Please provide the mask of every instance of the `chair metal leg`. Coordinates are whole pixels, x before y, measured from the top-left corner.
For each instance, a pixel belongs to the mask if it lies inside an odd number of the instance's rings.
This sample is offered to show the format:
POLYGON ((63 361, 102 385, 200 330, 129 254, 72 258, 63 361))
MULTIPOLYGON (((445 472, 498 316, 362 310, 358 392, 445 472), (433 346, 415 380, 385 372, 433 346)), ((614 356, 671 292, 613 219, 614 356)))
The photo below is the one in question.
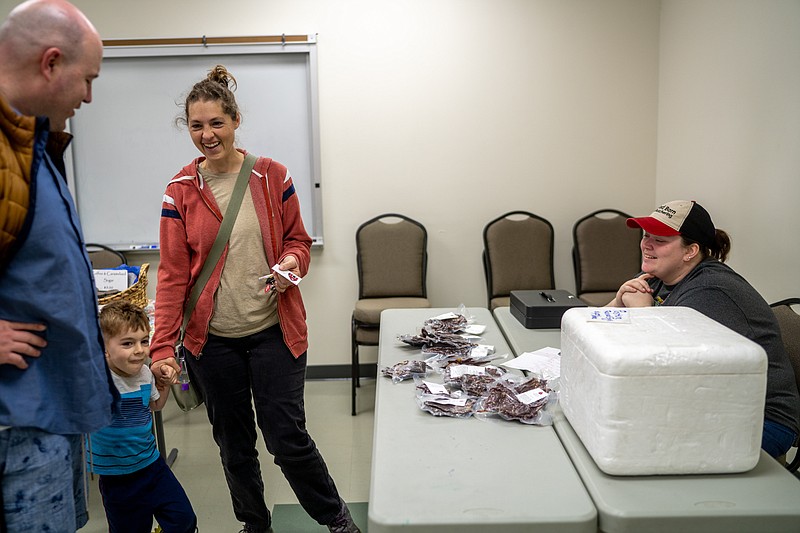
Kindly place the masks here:
POLYGON ((359 346, 360 345, 356 344, 355 349, 355 366, 354 368, 356 377, 355 386, 360 389, 360 353, 359 346))
POLYGON ((352 401, 352 410, 351 415, 354 416, 357 414, 356 399, 357 393, 357 389, 360 385, 359 366, 359 361, 358 346, 357 343, 354 347, 351 379, 352 401))
POLYGON ((360 379, 359 373, 358 346, 356 339, 356 326, 354 318, 351 322, 351 416, 355 416, 357 414, 356 403, 356 388, 358 387, 360 379))

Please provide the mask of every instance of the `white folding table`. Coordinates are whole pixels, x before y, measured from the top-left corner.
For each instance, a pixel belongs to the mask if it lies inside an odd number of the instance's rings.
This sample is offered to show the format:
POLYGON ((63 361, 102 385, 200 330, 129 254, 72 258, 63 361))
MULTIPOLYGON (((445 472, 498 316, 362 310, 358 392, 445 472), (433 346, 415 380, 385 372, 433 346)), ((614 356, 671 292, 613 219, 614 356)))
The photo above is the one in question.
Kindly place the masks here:
MULTIPOLYGON (((421 359, 420 349, 410 348, 396 339, 399 334, 416 334, 425 320, 451 309, 395 309, 382 312, 379 349, 379 375, 376 387, 375 423, 369 507, 369 532, 376 533, 399 531, 413 533, 529 531, 592 532, 597 531, 597 515, 590 498, 552 426, 531 426, 515 422, 435 417, 419 409, 415 401, 413 380, 393 384, 391 380, 380 376, 380 369, 407 359, 421 359)), ((490 312, 484 308, 469 308, 477 323, 487 326, 481 343, 494 345, 498 354, 508 353, 509 349, 490 312)))

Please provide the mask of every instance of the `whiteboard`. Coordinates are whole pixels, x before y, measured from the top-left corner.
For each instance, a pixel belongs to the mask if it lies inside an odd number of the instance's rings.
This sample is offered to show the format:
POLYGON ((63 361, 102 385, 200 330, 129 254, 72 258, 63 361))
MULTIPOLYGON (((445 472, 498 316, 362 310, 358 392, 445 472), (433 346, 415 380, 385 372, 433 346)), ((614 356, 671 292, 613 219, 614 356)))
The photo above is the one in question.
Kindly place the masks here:
POLYGON ((286 44, 105 47, 100 77, 93 82, 93 100, 83 105, 70 120, 69 128, 74 137, 67 159, 69 179, 86 241, 103 244, 122 250, 157 249, 162 198, 168 182, 181 168, 200 155, 191 140, 186 127, 176 125, 176 118, 183 115, 184 98, 195 82, 202 80, 214 65, 223 64, 236 79, 238 87, 234 93, 242 115, 242 123, 237 131, 236 145, 254 154, 271 158, 287 166, 292 176, 306 228, 317 246, 322 245, 321 188, 315 42, 286 44))

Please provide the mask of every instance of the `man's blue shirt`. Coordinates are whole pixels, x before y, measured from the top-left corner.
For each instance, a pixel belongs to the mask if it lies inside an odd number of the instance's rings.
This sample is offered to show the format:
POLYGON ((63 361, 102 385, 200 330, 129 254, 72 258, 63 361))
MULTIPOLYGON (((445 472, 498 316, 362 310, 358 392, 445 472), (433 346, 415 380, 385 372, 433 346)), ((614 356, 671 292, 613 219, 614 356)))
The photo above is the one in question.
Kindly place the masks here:
POLYGON ((48 137, 47 120, 38 120, 32 171, 31 202, 27 234, 6 269, 0 275, 0 319, 17 322, 42 323, 48 327, 43 334, 48 343, 39 357, 25 357, 29 367, 23 370, 8 364, 0 365, 0 426, 32 427, 56 434, 77 434, 95 431, 110 424, 113 404, 117 397, 104 357, 104 350, 97 315, 97 302, 91 265, 86 253, 81 227, 71 195, 59 167, 45 150, 48 137))

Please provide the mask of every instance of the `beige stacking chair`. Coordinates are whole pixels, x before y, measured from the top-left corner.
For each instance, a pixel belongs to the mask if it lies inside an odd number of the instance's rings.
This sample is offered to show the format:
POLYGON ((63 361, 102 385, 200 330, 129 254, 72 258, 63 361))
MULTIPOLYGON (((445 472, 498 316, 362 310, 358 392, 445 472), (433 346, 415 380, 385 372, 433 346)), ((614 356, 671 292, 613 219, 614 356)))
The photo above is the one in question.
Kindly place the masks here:
POLYGON ((484 251, 482 256, 487 290, 488 307, 491 312, 496 308, 510 305, 510 292, 514 290, 537 289, 555 289, 553 260, 554 240, 554 230, 550 222, 540 216, 524 211, 511 211, 489 222, 483 230, 484 251))
POLYGON ((352 359, 351 363, 352 415, 356 415, 356 389, 360 384, 361 370, 359 360, 359 345, 375 346, 379 343, 380 313, 385 309, 400 308, 430 308, 426 290, 427 248, 427 233, 423 225, 412 219, 400 214, 388 213, 373 218, 362 224, 356 231, 356 257, 359 285, 359 293, 351 321, 352 359))
POLYGON ((85 246, 90 260, 94 269, 98 269, 113 268, 127 263, 125 255, 121 252, 100 244, 88 243, 85 246))
POLYGON ((642 236, 642 230, 627 227, 626 220, 631 216, 621 211, 610 209, 602 209, 594 212, 578 220, 573 227, 573 262, 576 285, 576 295, 589 306, 605 306, 613 299, 622 283, 640 273, 641 263, 640 243, 642 236))
MULTIPOLYGON (((793 305, 800 306, 800 298, 790 298, 771 304, 774 313, 779 323, 782 338, 787 355, 793 367, 795 378, 800 389, 800 316, 792 307, 793 305)), ((786 466, 790 472, 796 472, 800 466, 800 437, 795 443, 795 453, 794 457, 786 466)))

